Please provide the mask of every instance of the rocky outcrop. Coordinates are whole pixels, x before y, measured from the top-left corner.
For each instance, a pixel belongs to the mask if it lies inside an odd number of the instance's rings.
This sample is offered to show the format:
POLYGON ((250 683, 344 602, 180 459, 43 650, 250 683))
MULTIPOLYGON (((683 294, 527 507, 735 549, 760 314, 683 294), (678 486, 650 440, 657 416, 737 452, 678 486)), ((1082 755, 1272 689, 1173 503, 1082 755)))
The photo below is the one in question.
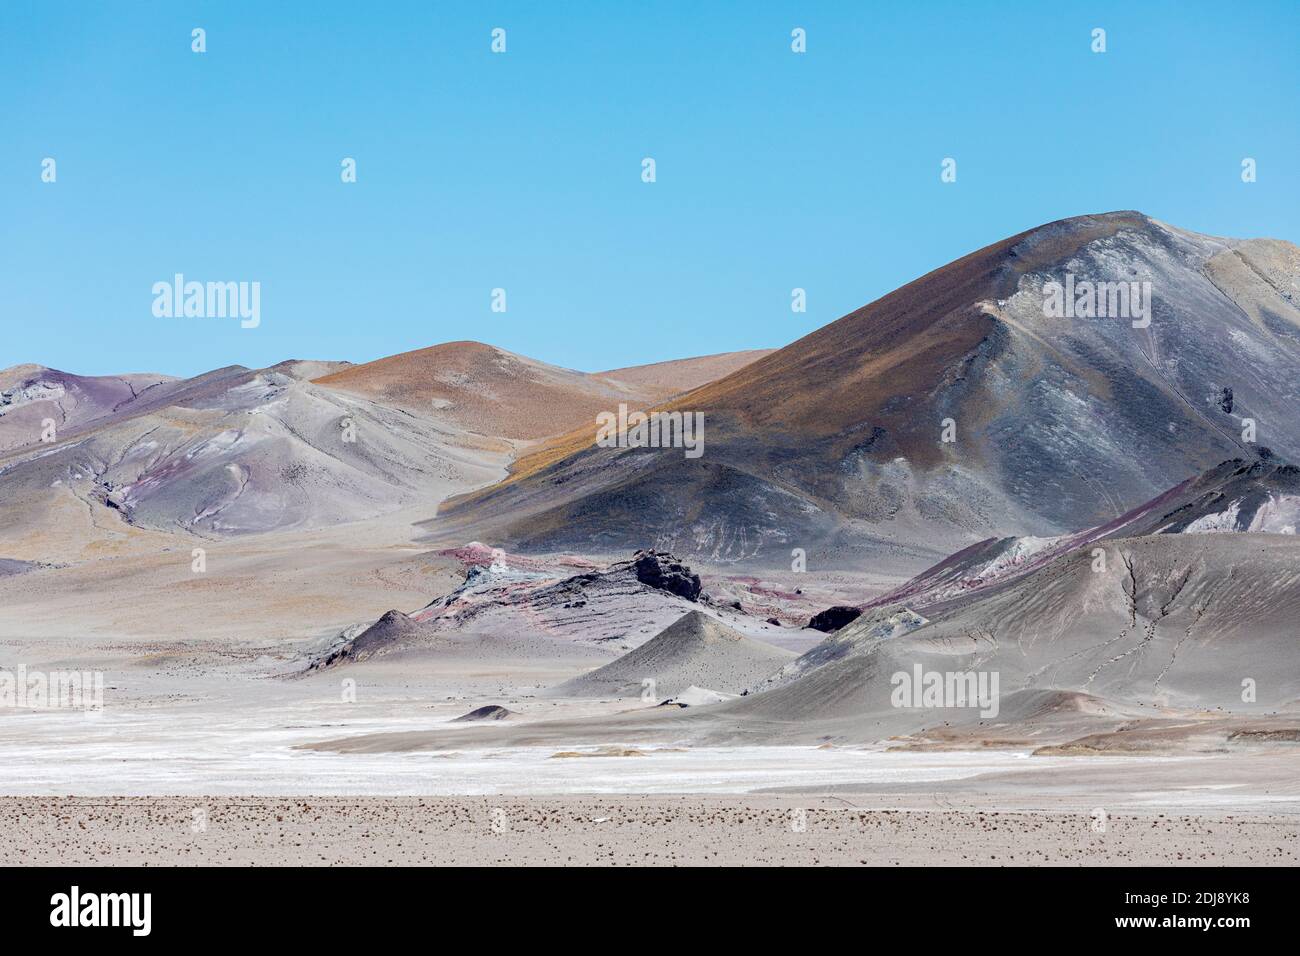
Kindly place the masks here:
POLYGON ((679 596, 691 601, 697 601, 701 588, 700 577, 687 566, 669 553, 650 550, 638 550, 634 555, 632 567, 638 580, 647 585, 679 596))
POLYGON ((440 632, 469 630, 478 633, 538 633, 563 640, 597 643, 615 641, 626 650, 645 642, 700 601, 700 577, 669 553, 646 550, 635 552, 631 558, 577 574, 568 573, 576 564, 570 560, 547 567, 536 561, 504 555, 490 567, 471 566, 463 584, 414 614, 412 618, 440 632))
POLYGON ((513 716, 514 712, 500 705, 485 705, 454 719, 453 722, 471 722, 503 720, 513 716))
POLYGON ((1226 386, 1221 388, 1218 403, 1219 407, 1224 413, 1231 414, 1234 407, 1234 394, 1232 388, 1226 386))
POLYGON ((826 633, 831 633, 838 630, 858 618, 862 612, 859 608, 852 606, 844 606, 840 605, 829 608, 816 614, 811 618, 807 627, 826 633))

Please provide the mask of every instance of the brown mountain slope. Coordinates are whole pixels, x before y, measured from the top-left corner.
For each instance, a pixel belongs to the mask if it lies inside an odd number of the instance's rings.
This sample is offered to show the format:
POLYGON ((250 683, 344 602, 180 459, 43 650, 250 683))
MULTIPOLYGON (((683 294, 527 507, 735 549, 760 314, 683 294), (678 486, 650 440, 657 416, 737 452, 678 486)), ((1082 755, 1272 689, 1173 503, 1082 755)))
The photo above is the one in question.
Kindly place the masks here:
POLYGON ((722 378, 772 353, 775 349, 759 349, 723 353, 623 368, 597 373, 592 376, 636 390, 645 397, 656 403, 667 400, 705 384, 722 378))
POLYGON ((454 343, 357 367, 341 361, 289 360, 265 369, 225 368, 181 381, 151 374, 87 378, 32 365, 0 371, 0 502, 0 536, 9 557, 50 557, 42 549, 47 533, 75 518, 75 541, 123 540, 133 528, 222 536, 322 527, 375 517, 415 504, 430 507, 447 495, 496 481, 520 443, 626 402, 642 408, 673 392, 674 374, 683 390, 745 361, 744 356, 714 356, 616 372, 617 378, 570 372, 474 343, 454 343), (54 423, 56 441, 41 441, 46 421, 54 423))
POLYGON ((801 547, 825 562, 888 552, 921 565, 991 534, 1052 534, 1101 523, 1223 459, 1254 454, 1242 435, 1246 417, 1257 421, 1259 442, 1288 458, 1300 453, 1300 309, 1300 255, 1288 243, 1218 239, 1172 228, 1132 211, 1053 222, 978 250, 727 376, 664 404, 664 409, 703 412, 706 422, 705 453, 689 461, 680 449, 594 448, 591 424, 517 462, 508 482, 449 502, 429 530, 455 539, 469 524, 514 550, 613 549, 650 545, 714 559, 789 559, 790 548, 801 547), (1128 318, 1061 318, 1044 315, 1044 285, 1071 275, 1081 281, 1151 283, 1151 324, 1137 329, 1128 318), (945 418, 956 428, 955 442, 941 441, 945 418))
POLYGON ((562 433, 594 419, 601 411, 616 411, 619 403, 642 409, 737 369, 765 352, 731 353, 592 374, 556 367, 481 343, 465 341, 448 343, 384 358, 315 379, 316 384, 354 394, 426 417, 432 414, 480 434, 526 441, 562 433))

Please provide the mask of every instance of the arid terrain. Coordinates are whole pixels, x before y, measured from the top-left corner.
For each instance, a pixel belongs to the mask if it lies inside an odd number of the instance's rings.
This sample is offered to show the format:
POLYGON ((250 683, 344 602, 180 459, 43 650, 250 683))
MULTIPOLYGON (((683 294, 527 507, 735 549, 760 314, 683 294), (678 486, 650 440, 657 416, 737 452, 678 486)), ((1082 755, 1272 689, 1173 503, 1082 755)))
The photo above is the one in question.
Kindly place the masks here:
POLYGON ((212 798, 199 802, 178 797, 0 799, 0 821, 19 836, 0 850, 0 864, 223 865, 347 865, 742 866, 787 865, 957 866, 1062 865, 1294 866, 1298 863, 1295 821, 1292 815, 1264 813, 1138 812, 1101 816, 1093 811, 1029 811, 966 809, 934 794, 927 809, 880 808, 851 794, 832 797, 577 796, 564 798, 404 797, 212 798))
POLYGON ((1062 864, 1287 864, 1300 852, 1300 468, 1300 250, 1284 241, 1199 236, 1130 211, 1053 222, 976 251, 787 346, 590 373, 555 367, 475 342, 453 342, 357 365, 338 359, 219 369, 190 379, 137 373, 91 378, 29 364, 0 371, 0 693, 0 819, 13 834, 0 863, 1062 864), (1064 275, 1153 283, 1151 322, 1045 316, 1043 287, 1064 275), (622 407, 659 414, 703 412, 704 450, 598 446, 595 420, 622 407), (100 675, 103 696, 87 705, 32 696, 69 674, 100 675))

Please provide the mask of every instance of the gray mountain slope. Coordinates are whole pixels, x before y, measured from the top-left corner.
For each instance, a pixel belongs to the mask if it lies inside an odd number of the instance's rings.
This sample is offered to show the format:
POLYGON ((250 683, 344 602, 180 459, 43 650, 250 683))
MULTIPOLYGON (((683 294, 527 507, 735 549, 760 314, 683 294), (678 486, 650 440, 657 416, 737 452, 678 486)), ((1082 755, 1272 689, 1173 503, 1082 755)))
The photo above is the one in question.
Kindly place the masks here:
MULTIPOLYGON (((480 438, 469 438, 436 422, 310 384, 294 362, 264 370, 222 369, 182 382, 168 383, 111 414, 58 433, 57 443, 31 444, 0 454, 0 489, 10 502, 22 502, 31 527, 39 528, 43 515, 59 496, 72 495, 93 509, 108 509, 120 519, 140 527, 186 531, 202 535, 230 535, 331 525, 366 518, 425 502, 432 506, 446 494, 492 481, 501 474, 509 451, 480 438)), ((306 372, 317 371, 320 363, 309 363, 306 372)))
POLYGON ((27 365, 0 370, 0 452, 41 443, 46 421, 53 421, 56 431, 71 431, 104 418, 125 408, 169 391, 178 380, 169 376, 142 374, 91 377, 75 375, 41 366, 27 365))
POLYGON ((840 723, 861 731, 873 726, 884 733, 908 731, 954 716, 945 710, 897 708, 891 704, 892 675, 921 666, 924 671, 997 673, 1001 695, 1040 689, 1079 692, 1128 704, 1251 713, 1275 712, 1291 706, 1300 694, 1300 646, 1294 623, 1300 613, 1300 541, 1292 536, 1252 535, 1159 535, 1108 542, 1106 569, 1099 571, 1089 550, 1071 553, 1000 592, 976 600, 947 617, 898 638, 879 642, 870 653, 848 657, 770 692, 728 705, 733 716, 799 723, 840 723), (1242 701, 1245 680, 1256 682, 1256 701, 1242 701))
POLYGON ((749 638, 703 612, 691 610, 646 643, 596 670, 555 687, 551 693, 560 696, 587 697, 613 697, 640 696, 650 680, 649 693, 658 699, 678 694, 692 686, 728 693, 738 694, 794 657, 794 653, 749 638))
MULTIPOLYGON (((689 740, 698 745, 870 743, 916 746, 918 741, 961 738, 963 750, 988 746, 1050 746, 1071 753, 1069 741, 1082 740, 1085 751, 1166 750, 1194 747, 1284 746, 1300 737, 1300 648, 1294 622, 1300 617, 1300 541, 1294 536, 1254 534, 1169 535, 1110 540, 1106 568, 1098 571, 1089 550, 1072 553, 997 592, 980 596, 950 615, 910 631, 863 642, 771 689, 707 707, 629 712, 607 717, 544 721, 475 740, 482 746, 543 745, 578 739, 595 742, 689 740), (985 701, 898 699, 899 677, 918 674, 926 679, 984 675, 986 688, 995 692, 985 701)), ((321 742, 321 748, 345 750, 418 750, 465 746, 466 738, 442 730, 321 742)))
POLYGON ((869 607, 882 607, 901 602, 923 609, 936 604, 967 601, 990 588, 1001 587, 1043 567, 1069 552, 1117 538, 1155 534, 1262 533, 1295 534, 1300 524, 1300 468, 1269 457, 1226 461, 1176 486, 1118 518, 1091 528, 1058 537, 1008 537, 982 541, 950 556, 885 595, 870 602, 869 607))

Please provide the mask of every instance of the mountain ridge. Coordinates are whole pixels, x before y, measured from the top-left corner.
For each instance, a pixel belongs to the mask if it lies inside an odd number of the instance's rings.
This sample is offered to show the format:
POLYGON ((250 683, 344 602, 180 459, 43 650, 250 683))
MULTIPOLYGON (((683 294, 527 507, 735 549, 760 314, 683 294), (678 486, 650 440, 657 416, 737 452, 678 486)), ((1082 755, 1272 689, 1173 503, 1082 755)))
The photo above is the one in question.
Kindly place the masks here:
POLYGON ((834 563, 883 556, 919 568, 981 538, 999 534, 1059 534, 1111 518, 1219 461, 1251 451, 1242 433, 1248 418, 1258 425, 1258 441, 1292 457, 1300 448, 1300 423, 1291 411, 1300 396, 1300 273, 1300 249, 1280 241, 1219 239, 1167 226, 1137 212, 1123 211, 1051 222, 976 250, 732 373, 657 407, 661 411, 701 411, 707 423, 704 457, 689 463, 674 449, 596 448, 590 426, 518 459, 505 482, 449 499, 426 528, 431 541, 474 524, 516 551, 615 550, 632 546, 615 528, 633 529, 656 547, 719 560, 787 561, 794 546, 834 563), (1140 328, 1124 317, 1066 319, 1047 314, 1044 289, 1068 275, 1092 282, 1150 283, 1150 323, 1140 328), (1235 390, 1231 411, 1223 407, 1224 390, 1235 390), (955 441, 943 441, 945 423, 952 423, 955 441))

